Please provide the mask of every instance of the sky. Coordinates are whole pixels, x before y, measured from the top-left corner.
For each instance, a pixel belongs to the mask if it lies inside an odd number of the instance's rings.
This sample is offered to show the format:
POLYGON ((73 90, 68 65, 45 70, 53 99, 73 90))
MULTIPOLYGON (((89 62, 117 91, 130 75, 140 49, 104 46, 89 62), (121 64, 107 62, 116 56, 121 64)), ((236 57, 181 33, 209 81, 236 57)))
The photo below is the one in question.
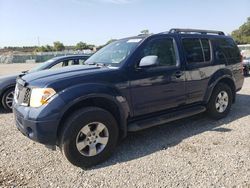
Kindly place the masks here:
POLYGON ((105 43, 109 40, 132 36, 139 34, 142 30, 147 29, 152 33, 157 33, 167 31, 171 28, 187 28, 206 29, 221 30, 229 34, 245 22, 250 15, 250 0, 208 0, 204 1, 200 0, 0 0, 0 47, 9 46, 27 46, 53 44, 54 41, 60 41, 67 45, 75 45, 77 42, 82 41, 91 44, 100 45, 105 43))

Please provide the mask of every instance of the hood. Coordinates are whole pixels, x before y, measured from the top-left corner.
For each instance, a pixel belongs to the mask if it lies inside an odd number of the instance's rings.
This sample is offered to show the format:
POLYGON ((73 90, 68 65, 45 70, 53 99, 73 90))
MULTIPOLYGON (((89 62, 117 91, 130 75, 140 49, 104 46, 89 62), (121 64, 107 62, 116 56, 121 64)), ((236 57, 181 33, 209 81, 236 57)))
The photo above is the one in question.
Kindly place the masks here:
POLYGON ((42 83, 47 84, 53 82, 57 80, 61 80, 74 77, 92 74, 98 72, 106 70, 109 70, 109 68, 103 67, 104 68, 91 65, 73 65, 75 66, 71 66, 62 68, 45 70, 28 74, 23 76, 22 78, 25 82, 30 83, 35 83, 35 86, 39 81, 39 83, 44 82, 42 83))
POLYGON ((15 80, 17 79, 15 78, 17 78, 19 74, 13 74, 11 75, 7 75, 1 76, 0 74, 0 82, 4 81, 15 80))

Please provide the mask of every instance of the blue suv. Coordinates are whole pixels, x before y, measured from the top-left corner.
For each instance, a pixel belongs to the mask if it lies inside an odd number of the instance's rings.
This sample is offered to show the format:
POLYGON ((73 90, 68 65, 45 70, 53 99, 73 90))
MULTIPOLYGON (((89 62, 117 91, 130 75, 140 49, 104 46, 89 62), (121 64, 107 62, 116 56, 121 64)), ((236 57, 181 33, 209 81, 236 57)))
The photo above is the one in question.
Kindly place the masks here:
POLYGON ((67 159, 74 165, 82 167, 89 167, 104 161, 111 155, 120 139, 126 137, 127 133, 141 130, 207 111, 210 116, 216 119, 223 118, 229 113, 231 106, 235 101, 236 92, 240 90, 243 84, 242 60, 240 52, 232 38, 219 31, 215 31, 188 29, 171 29, 170 31, 152 35, 141 35, 118 40, 108 45, 97 52, 86 61, 84 66, 75 66, 53 70, 46 70, 21 76, 17 80, 13 108, 17 128, 30 139, 48 146, 53 149, 58 146, 67 159))

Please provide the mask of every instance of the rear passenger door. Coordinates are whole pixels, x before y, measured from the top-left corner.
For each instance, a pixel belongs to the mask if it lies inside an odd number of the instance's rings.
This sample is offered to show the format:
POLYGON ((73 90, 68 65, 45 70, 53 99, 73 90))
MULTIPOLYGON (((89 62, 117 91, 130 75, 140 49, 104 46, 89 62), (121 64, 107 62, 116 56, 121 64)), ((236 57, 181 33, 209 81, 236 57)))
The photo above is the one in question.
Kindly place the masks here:
POLYGON ((151 39, 139 50, 138 57, 133 68, 130 75, 131 95, 133 106, 135 116, 147 114, 176 107, 184 104, 186 99, 185 94, 185 77, 182 69, 180 63, 179 55, 179 51, 174 38, 168 37, 160 37, 151 39), (153 55, 158 57, 158 65, 150 67, 139 67, 139 63, 142 58, 149 55, 153 55))
POLYGON ((189 104, 193 103, 200 102, 202 101, 204 97, 206 92, 209 79, 211 75, 215 70, 213 69, 215 68, 212 64, 213 60, 211 43, 209 39, 208 38, 198 37, 192 37, 188 36, 186 37, 182 37, 182 41, 184 53, 186 61, 186 69, 185 73, 186 79, 186 85, 187 99, 186 103, 189 104))

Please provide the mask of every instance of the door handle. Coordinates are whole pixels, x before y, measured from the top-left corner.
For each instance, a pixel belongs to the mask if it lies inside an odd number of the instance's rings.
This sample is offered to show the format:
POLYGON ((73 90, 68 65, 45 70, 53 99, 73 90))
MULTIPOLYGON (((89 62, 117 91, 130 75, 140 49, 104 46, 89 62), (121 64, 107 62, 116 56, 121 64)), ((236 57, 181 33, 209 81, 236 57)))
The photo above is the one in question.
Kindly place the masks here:
POLYGON ((180 78, 182 75, 183 74, 182 71, 176 71, 175 74, 176 78, 180 78))

